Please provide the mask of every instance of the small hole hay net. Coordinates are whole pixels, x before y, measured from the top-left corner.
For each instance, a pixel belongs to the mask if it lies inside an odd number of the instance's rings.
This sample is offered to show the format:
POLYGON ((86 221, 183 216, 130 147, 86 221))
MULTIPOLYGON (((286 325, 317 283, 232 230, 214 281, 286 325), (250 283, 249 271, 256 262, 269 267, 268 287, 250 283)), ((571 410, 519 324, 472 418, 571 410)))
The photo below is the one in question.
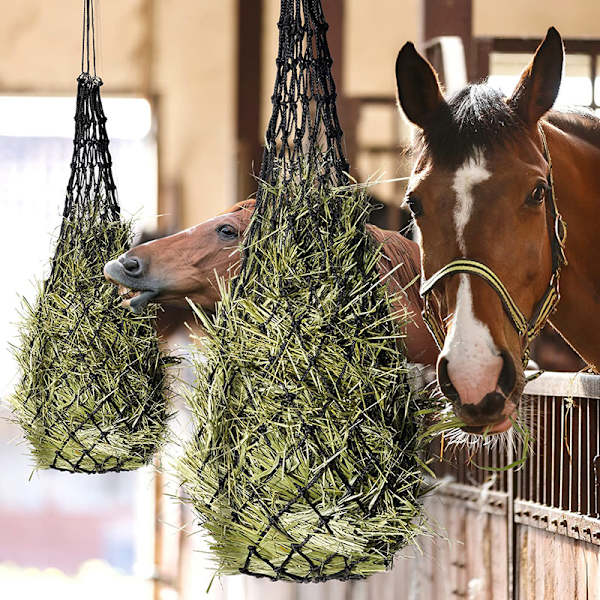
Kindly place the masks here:
POLYGON ((319 0, 282 0, 277 76, 255 213, 244 241, 240 274, 226 287, 214 317, 196 311, 208 335, 196 363, 198 381, 189 398, 199 429, 177 466, 186 492, 208 537, 219 574, 239 573, 300 582, 361 578, 388 568, 396 552, 426 529, 419 500, 424 492, 419 457, 424 442, 418 423, 417 396, 410 389, 399 332, 409 316, 391 312, 391 301, 377 271, 382 252, 365 230, 369 203, 357 187, 348 185, 326 36, 326 25, 319 0))
POLYGON ((20 345, 15 354, 23 374, 12 399, 16 417, 24 430, 38 468, 51 468, 73 472, 94 473, 134 469, 148 463, 165 436, 167 415, 166 359, 161 356, 154 326, 154 314, 135 316, 123 310, 115 287, 104 280, 103 265, 128 249, 132 238, 132 223, 122 222, 111 170, 111 158, 100 93, 101 80, 96 76, 93 52, 93 2, 84 2, 84 54, 87 58, 87 70, 78 77, 74 148, 62 222, 50 273, 33 305, 25 302, 20 345), (92 62, 94 74, 90 73, 90 36, 92 40, 92 62))

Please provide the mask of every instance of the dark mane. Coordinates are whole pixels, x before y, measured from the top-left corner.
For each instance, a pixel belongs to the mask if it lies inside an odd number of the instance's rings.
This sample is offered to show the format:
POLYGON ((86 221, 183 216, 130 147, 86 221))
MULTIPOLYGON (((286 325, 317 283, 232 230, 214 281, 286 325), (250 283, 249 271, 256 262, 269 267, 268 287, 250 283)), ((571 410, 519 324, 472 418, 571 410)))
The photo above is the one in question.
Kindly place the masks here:
POLYGON ((424 131, 418 134, 414 150, 427 150, 431 155, 435 163, 451 168, 455 168, 480 150, 487 151, 516 139, 524 132, 524 124, 507 103, 501 92, 485 84, 473 84, 467 86, 449 98, 446 103, 433 114, 424 131))
POLYGON ((600 149, 600 118, 594 113, 589 110, 579 107, 557 110, 552 110, 545 116, 545 120, 567 133, 573 134, 600 149))

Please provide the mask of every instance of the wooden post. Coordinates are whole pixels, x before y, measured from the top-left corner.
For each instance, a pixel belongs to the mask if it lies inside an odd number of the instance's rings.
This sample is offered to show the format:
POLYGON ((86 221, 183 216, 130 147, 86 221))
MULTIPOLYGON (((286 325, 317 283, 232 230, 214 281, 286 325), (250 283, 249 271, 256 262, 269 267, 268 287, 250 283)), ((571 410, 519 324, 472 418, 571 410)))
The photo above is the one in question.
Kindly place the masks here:
POLYGON ((471 81, 476 75, 473 60, 472 10, 472 0, 422 0, 422 25, 421 30, 422 42, 441 36, 459 36, 463 43, 468 77, 471 81))
POLYGON ((263 0, 238 0, 238 14, 237 35, 238 41, 237 64, 237 97, 236 120, 237 142, 237 188, 236 201, 244 199, 255 192, 257 186, 251 172, 258 174, 262 157, 261 105, 262 57, 261 44, 262 38, 263 0))
POLYGON ((160 600, 161 594, 161 584, 160 577, 163 566, 162 539, 161 507, 163 491, 163 478, 160 469, 160 459, 156 457, 153 463, 155 467, 153 486, 154 496, 154 561, 153 584, 153 600, 160 600))
POLYGON ((352 170, 355 161, 357 148, 357 131, 359 104, 347 96, 345 90, 344 66, 345 0, 328 0, 322 2, 323 9, 329 28, 327 36, 329 49, 333 60, 332 75, 335 82, 337 94, 337 110, 344 136, 343 141, 346 158, 352 170))

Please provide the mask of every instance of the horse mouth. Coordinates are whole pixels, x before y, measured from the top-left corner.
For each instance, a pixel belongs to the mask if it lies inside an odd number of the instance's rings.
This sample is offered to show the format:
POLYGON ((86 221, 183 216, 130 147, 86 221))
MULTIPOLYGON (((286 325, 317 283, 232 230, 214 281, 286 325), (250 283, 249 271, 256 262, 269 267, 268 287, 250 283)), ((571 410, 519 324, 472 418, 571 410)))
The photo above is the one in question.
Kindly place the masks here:
POLYGON ((469 424, 467 423, 459 428, 466 433, 485 436, 490 435, 502 434, 509 430, 517 419, 518 411, 518 405, 510 399, 506 401, 507 405, 504 411, 495 422, 484 424, 469 424))
POLYGON ((143 283, 125 273, 123 268, 119 261, 115 260, 106 264, 104 268, 104 275, 107 281, 118 287, 118 294, 122 301, 121 305, 129 309, 136 314, 140 314, 147 306, 159 293, 157 287, 148 285, 148 281, 143 283))
POLYGON ((500 434, 508 431, 513 424, 514 419, 510 417, 507 417, 496 424, 485 426, 465 426, 461 427, 461 430, 467 433, 479 435, 491 435, 500 434))
POLYGON ((121 306, 128 308, 136 314, 140 314, 145 309, 152 299, 154 299, 158 294, 158 292, 154 290, 136 290, 118 283, 118 292, 122 301, 121 306))
POLYGON ((123 303, 127 302, 140 294, 142 290, 133 290, 123 285, 119 284, 118 287, 118 293, 123 301, 123 303))

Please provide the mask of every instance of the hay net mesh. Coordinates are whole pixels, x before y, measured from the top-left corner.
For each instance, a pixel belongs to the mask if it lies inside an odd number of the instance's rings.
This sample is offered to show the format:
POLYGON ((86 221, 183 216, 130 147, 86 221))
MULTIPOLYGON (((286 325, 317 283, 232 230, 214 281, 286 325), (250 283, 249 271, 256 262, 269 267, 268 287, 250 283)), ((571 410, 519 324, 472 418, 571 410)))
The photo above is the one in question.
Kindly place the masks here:
MULTIPOLYGON (((324 16, 320 0, 282 0, 279 22, 279 39, 274 90, 271 100, 273 109, 266 132, 266 145, 261 166, 256 208, 258 215, 262 214, 268 201, 268 184, 285 186, 295 178, 299 179, 306 168, 318 170, 319 181, 340 184, 348 183, 348 163, 344 155, 342 141, 343 134, 337 113, 336 102, 336 87, 331 73, 332 61, 326 37, 328 26, 324 16)), ((245 257, 251 241, 257 236, 258 219, 254 219, 246 236, 245 257)), ((273 208, 273 223, 279 211, 288 211, 283 197, 273 208)))
POLYGON ((121 307, 116 287, 103 279, 103 265, 128 250, 132 239, 132 223, 121 220, 104 113, 100 95, 101 79, 96 75, 95 56, 93 0, 84 0, 84 17, 81 74, 78 78, 73 156, 61 224, 48 278, 44 282, 34 306, 25 302, 20 346, 15 353, 23 374, 12 399, 17 418, 31 444, 37 467, 87 473, 96 473, 134 469, 148 463, 166 434, 166 364, 171 361, 161 355, 154 326, 154 311, 140 317, 132 317, 121 307))
POLYGON ((273 112, 268 127, 255 211, 243 242, 241 270, 226 290, 214 317, 197 312, 208 335, 203 357, 196 364, 198 381, 189 398, 199 428, 178 466, 185 490, 205 531, 210 535, 219 574, 239 573, 300 582, 361 578, 389 567, 396 551, 426 529, 418 500, 423 492, 421 469, 415 457, 422 447, 416 420, 417 402, 408 385, 406 360, 399 346, 398 324, 407 321, 407 314, 394 315, 376 266, 382 254, 366 231, 367 199, 349 185, 336 106, 336 94, 326 36, 327 27, 319 0, 282 0, 273 112))
MULTIPOLYGON (((117 192, 112 173, 112 160, 109 148, 109 140, 106 129, 106 120, 99 91, 103 83, 96 71, 94 10, 94 0, 84 0, 81 69, 81 73, 77 80, 74 145, 70 176, 67 187, 62 224, 55 254, 59 255, 63 245, 76 243, 77 234, 96 222, 114 223, 120 221, 120 209, 117 197, 117 192), (68 235, 65 231, 71 225, 73 235, 68 235)), ((53 267, 49 281, 52 281, 56 271, 53 267)))

